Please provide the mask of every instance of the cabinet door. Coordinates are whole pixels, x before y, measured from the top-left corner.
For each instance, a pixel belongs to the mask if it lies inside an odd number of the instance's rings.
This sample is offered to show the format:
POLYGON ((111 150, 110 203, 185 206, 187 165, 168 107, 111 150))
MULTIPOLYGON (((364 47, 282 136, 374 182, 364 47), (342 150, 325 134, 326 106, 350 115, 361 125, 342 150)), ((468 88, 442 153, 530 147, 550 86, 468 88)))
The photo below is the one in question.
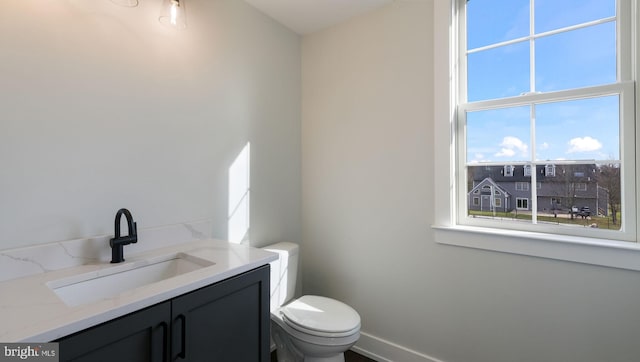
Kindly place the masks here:
POLYGON ((109 362, 113 361, 124 362, 138 362, 145 361, 158 362, 169 361, 169 317, 171 313, 171 302, 165 302, 85 330, 59 340, 60 361, 109 362))
POLYGON ((205 361, 264 362, 270 361, 269 350, 269 325, 270 321, 269 300, 269 265, 264 266, 174 299, 172 305, 172 343, 171 354, 174 360, 183 360, 193 362, 205 361))

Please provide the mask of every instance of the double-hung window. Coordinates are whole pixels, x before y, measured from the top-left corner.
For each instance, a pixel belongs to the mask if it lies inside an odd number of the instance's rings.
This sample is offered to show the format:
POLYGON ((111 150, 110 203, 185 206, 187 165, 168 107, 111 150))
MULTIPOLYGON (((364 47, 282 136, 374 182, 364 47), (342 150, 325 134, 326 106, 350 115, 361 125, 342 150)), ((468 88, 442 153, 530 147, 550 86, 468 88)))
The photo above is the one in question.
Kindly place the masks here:
POLYGON ((637 68, 635 62, 636 0, 454 0, 457 20, 457 81, 455 93, 455 194, 456 205, 453 215, 458 225, 464 225, 626 241, 636 241, 635 76, 637 68), (483 211, 473 205, 472 190, 488 178, 507 192, 500 213, 483 211), (590 210, 588 217, 584 212, 578 216, 580 210, 590 210))

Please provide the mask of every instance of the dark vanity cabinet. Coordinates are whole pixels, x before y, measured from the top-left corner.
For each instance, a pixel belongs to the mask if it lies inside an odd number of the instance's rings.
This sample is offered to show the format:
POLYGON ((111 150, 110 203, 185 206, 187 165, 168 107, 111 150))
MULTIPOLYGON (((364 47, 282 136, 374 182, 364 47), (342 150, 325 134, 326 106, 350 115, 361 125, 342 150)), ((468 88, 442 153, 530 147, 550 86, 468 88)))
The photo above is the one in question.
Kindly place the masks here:
POLYGON ((85 330, 59 340, 60 361, 121 361, 125 362, 144 361, 169 361, 169 349, 168 338, 171 310, 171 300, 85 330))
POLYGON ((133 361, 226 361, 243 362, 270 361, 269 328, 269 264, 133 313, 63 338, 59 340, 60 361, 133 361))

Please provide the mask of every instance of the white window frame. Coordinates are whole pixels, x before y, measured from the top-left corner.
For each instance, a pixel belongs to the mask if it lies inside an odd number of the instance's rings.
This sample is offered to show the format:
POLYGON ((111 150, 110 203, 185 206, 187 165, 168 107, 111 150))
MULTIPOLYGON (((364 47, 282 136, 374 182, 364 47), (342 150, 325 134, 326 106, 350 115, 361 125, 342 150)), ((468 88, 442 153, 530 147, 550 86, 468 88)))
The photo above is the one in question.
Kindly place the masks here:
MULTIPOLYGON (((635 165, 635 152, 623 149, 626 144, 634 145, 633 133, 624 131, 634 125, 624 121, 626 116, 636 111, 631 107, 625 108, 625 105, 633 105, 634 85, 630 62, 624 62, 630 55, 624 52, 628 49, 623 46, 628 40, 624 36, 620 36, 618 47, 618 82, 614 84, 542 93, 536 92, 513 97, 471 102, 466 102, 466 57, 467 51, 465 46, 463 20, 458 25, 461 40, 458 46, 458 59, 460 66, 460 74, 458 78, 457 135, 458 152, 456 156, 456 165, 459 175, 466 175, 467 167, 465 160, 466 150, 466 112, 487 110, 506 107, 529 106, 533 108, 536 105, 554 101, 561 101, 619 94, 621 103, 620 110, 621 126, 620 124, 622 174, 631 174, 635 165)), ((503 229, 521 230, 588 237, 595 237, 630 241, 635 240, 635 227, 627 227, 627 216, 633 217, 636 209, 625 202, 622 208, 622 221, 623 229, 619 231, 579 229, 560 224, 538 224, 536 212, 532 214, 531 224, 483 218, 467 218, 467 207, 462 197, 458 197, 457 219, 458 224, 503 229)), ((625 26, 630 26, 631 19, 624 17, 631 11, 623 7, 631 5, 631 0, 617 0, 619 17, 615 18, 619 34, 625 26)), ((553 161, 555 163, 528 161, 532 166, 544 165, 545 177, 556 177, 556 165, 577 163, 580 161, 553 161)), ((537 198, 533 190, 529 205, 529 210, 537 210, 537 198)), ((467 0, 458 0, 460 5, 459 9, 460 17, 464 19, 467 0)), ((467 192, 465 183, 458 183, 457 192, 462 196, 467 192)), ((635 195, 635 181, 631 181, 629 189, 622 192, 635 195)), ((534 171, 531 176, 531 182, 537 182, 537 175, 534 171)), ((532 54, 532 63, 536 54, 532 54)), ((624 178, 622 184, 627 185, 624 178)))
POLYGON ((516 191, 529 191, 530 187, 530 186, 529 182, 516 182, 515 187, 516 191))
POLYGON ((588 189, 587 183, 581 182, 577 182, 579 183, 575 183, 574 188, 575 191, 587 191, 588 189))
POLYGON ((546 164, 544 168, 545 172, 545 176, 550 177, 555 177, 556 175, 556 168, 555 164, 546 164))
POLYGON ((526 198, 516 197, 516 209, 521 210, 529 210, 529 198, 526 198), (526 206, 520 206, 520 204, 526 204, 526 206))
MULTIPOLYGON (((434 180, 434 237, 436 242, 450 245, 569 261, 640 271, 640 247, 635 225, 640 225, 638 213, 623 210, 628 241, 618 241, 596 235, 584 236, 522 230, 512 230, 499 227, 484 227, 459 223, 457 211, 461 202, 459 194, 451 190, 458 190, 458 180, 464 180, 456 162, 459 145, 456 118, 456 97, 458 93, 458 70, 462 67, 457 58, 458 9, 457 0, 434 1, 433 33, 434 55, 434 89, 434 170, 450 170, 438 173, 434 180)), ((640 170, 640 161, 629 158, 640 152, 640 147, 634 140, 640 140, 640 127, 635 127, 635 120, 631 127, 619 130, 623 135, 621 155, 626 172, 623 172, 622 179, 626 187, 623 197, 631 209, 640 204, 640 196, 635 191, 636 185, 640 184, 640 175, 635 176, 635 169, 640 170)), ((625 22, 629 28, 621 32, 618 41, 623 43, 622 49, 631 53, 636 60, 640 43, 636 28, 639 21, 637 0, 619 0, 618 4, 626 9, 619 14, 630 17, 625 22)), ((624 97, 621 112, 640 114, 640 97, 636 93, 635 98, 624 97)), ((627 78, 636 78, 640 71, 640 62, 624 66, 627 78)), ((624 85, 634 92, 635 83, 624 85)), ((606 89, 601 89, 603 94, 609 94, 606 89)))

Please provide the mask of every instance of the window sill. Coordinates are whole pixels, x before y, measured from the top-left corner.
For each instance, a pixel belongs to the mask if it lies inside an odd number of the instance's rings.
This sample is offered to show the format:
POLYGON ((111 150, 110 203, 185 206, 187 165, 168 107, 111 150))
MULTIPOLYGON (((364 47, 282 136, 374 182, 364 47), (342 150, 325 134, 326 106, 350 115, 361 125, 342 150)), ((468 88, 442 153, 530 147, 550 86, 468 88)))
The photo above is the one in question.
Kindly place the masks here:
POLYGON ((519 231, 494 229, 470 226, 455 226, 437 225, 432 227, 435 233, 435 241, 442 244, 507 253, 588 264, 623 269, 640 271, 640 246, 636 243, 589 238, 519 231))

